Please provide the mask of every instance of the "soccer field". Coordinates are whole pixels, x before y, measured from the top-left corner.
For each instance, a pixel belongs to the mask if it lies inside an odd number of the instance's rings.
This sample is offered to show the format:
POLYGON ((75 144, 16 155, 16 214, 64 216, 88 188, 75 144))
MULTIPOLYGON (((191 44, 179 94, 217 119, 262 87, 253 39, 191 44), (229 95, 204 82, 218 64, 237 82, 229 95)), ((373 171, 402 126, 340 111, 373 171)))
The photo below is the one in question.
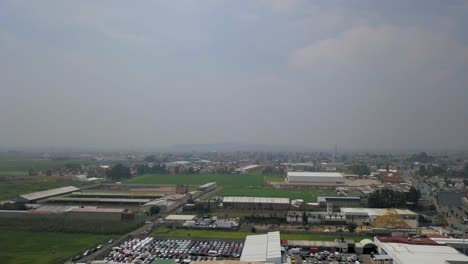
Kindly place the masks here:
POLYGON ((137 177, 128 180, 126 183, 141 184, 176 184, 199 185, 209 182, 216 182, 222 186, 259 186, 263 185, 264 181, 264 176, 260 174, 178 174, 174 175, 160 174, 151 174, 137 177))
POLYGON ((110 237, 97 235, 81 234, 71 234, 48 232, 31 232, 4 230, 0 230, 0 262, 4 264, 28 264, 33 263, 37 264, 56 263, 63 263, 71 257, 81 254, 86 250, 105 242, 110 237))

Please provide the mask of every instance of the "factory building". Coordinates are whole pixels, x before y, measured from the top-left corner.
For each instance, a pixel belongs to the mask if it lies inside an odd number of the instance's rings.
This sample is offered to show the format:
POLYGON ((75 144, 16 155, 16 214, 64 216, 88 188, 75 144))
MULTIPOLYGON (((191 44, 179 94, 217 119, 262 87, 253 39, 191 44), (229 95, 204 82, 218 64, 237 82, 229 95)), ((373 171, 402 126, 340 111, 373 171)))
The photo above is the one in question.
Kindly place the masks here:
POLYGON ((57 188, 44 191, 42 191, 26 194, 21 195, 17 198, 17 202, 24 203, 35 203, 41 200, 43 200, 52 197, 70 193, 78 191, 80 189, 73 186, 67 186, 65 187, 57 188))
POLYGON ((281 264, 281 256, 280 231, 275 232, 268 232, 267 234, 247 236, 244 244, 244 248, 241 256, 239 261, 256 262, 281 264))
POLYGON ((289 198, 279 198, 257 197, 241 197, 227 196, 223 198, 223 207, 227 209, 236 209, 259 210, 288 210, 290 206, 290 202, 289 198))
POLYGON ((343 207, 357 207, 361 206, 361 201, 360 197, 337 196, 336 196, 318 196, 317 198, 317 202, 319 206, 324 207, 331 204, 332 206, 343 207))
POLYGON ((447 245, 438 243, 428 238, 387 237, 375 237, 374 242, 377 247, 380 254, 374 256, 374 259, 382 262, 387 261, 387 263, 400 264, 411 264, 418 263, 433 264, 468 263, 468 257, 455 249, 447 245))
POLYGON ((340 208, 341 213, 342 213, 348 222, 352 222, 361 225, 370 224, 375 227, 384 228, 418 228, 418 214, 410 210, 404 209, 391 209, 369 208, 340 208))
POLYGON ((335 172, 288 172, 287 174, 288 182, 291 184, 297 183, 308 184, 343 184, 345 180, 343 174, 335 172))

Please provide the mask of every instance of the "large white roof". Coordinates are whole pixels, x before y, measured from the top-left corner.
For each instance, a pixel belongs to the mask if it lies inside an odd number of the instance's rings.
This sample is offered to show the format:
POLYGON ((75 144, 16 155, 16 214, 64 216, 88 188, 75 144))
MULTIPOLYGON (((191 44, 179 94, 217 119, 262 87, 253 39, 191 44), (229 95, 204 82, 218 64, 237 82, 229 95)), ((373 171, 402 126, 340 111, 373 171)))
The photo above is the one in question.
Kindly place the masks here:
POLYGON ((243 197, 231 196, 227 196, 223 198, 223 202, 226 203, 260 203, 281 204, 289 204, 290 202, 289 198, 280 198, 260 197, 243 197))
POLYGON ((402 215, 417 215, 416 213, 410 210, 406 209, 393 209, 373 208, 347 208, 343 207, 339 209, 342 213, 352 215, 361 215, 378 216, 383 215, 389 212, 389 210, 395 210, 397 214, 402 215))
POLYGON ((279 230, 275 232, 270 232, 266 234, 259 235, 255 235, 247 236, 245 242, 243 250, 240 261, 246 261, 265 262, 274 263, 281 259, 280 234, 279 230))
POLYGON ((301 172, 287 172, 289 178, 290 176, 297 177, 335 177, 333 178, 339 177, 343 178, 343 174, 335 172, 308 172, 305 171, 301 172))
POLYGON ((468 256, 464 255, 452 247, 446 246, 420 245, 407 244, 399 243, 380 243, 381 248, 390 256, 394 259, 394 263, 405 264, 423 263, 426 264, 444 264, 449 263, 446 261, 465 261, 462 263, 468 263, 468 256))
POLYGON ((187 221, 194 220, 196 217, 196 215, 169 215, 164 219, 167 220, 183 221, 187 221))
POLYGON ((42 191, 31 193, 20 195, 21 198, 31 201, 42 199, 67 193, 77 191, 80 189, 73 186, 67 186, 65 187, 57 188, 44 191, 42 191))

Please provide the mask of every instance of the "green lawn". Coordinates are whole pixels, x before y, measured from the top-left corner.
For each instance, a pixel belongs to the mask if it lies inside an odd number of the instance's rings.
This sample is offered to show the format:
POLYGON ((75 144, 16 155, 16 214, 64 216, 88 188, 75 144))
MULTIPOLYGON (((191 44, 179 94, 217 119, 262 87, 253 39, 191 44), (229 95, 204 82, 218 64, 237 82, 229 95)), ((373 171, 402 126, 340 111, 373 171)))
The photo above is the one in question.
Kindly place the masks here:
POLYGON ((251 187, 252 188, 246 187, 243 188, 239 187, 228 186, 223 188, 217 195, 224 196, 237 196, 260 197, 270 197, 298 199, 302 199, 307 202, 316 202, 318 196, 335 195, 334 191, 327 190, 313 189, 277 189, 273 188, 251 187))
POLYGON ((176 184, 199 185, 209 182, 216 182, 220 185, 225 186, 259 186, 263 185, 264 181, 264 176, 260 174, 178 174, 174 175, 160 174, 150 174, 146 175, 137 177, 127 180, 126 183, 135 184, 176 184))
MULTIPOLYGON (((262 233, 239 232, 208 230, 186 229, 175 229, 175 230, 168 228, 159 228, 151 234, 152 236, 179 237, 207 238, 216 238, 221 239, 225 238, 236 239, 244 239, 248 235, 260 234, 262 233)), ((282 232, 281 235, 281 239, 292 240, 305 240, 328 241, 333 241, 339 237, 334 234, 315 234, 311 233, 297 234, 286 233, 282 232)), ((344 236, 345 239, 352 239, 356 241, 359 241, 365 238, 369 238, 372 239, 372 237, 351 235, 349 236, 344 236)))
POLYGON ((28 264, 33 263, 38 264, 45 263, 61 263, 73 256, 80 254, 85 250, 95 246, 106 241, 110 237, 104 236, 81 234, 72 234, 45 232, 29 232, 5 230, 0 230, 0 259, 2 264, 7 264, 11 263, 20 264, 28 264))

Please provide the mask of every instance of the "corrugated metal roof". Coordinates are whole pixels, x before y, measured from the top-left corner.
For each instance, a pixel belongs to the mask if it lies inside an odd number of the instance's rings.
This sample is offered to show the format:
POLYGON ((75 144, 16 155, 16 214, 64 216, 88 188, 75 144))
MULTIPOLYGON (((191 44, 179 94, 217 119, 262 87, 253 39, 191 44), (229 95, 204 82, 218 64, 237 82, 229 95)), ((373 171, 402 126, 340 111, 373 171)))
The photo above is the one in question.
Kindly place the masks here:
MULTIPOLYGON (((378 216, 383 215, 389 212, 390 209, 372 208, 340 208, 340 211, 345 214, 364 215, 374 216, 378 216)), ((395 210, 397 214, 402 215, 417 215, 416 213, 410 210, 406 209, 392 209, 390 210, 395 210)))
POLYGON ((169 215, 164 219, 167 220, 183 221, 187 221, 192 220, 196 218, 196 215, 169 215))
POLYGON ((77 208, 73 208, 69 211, 73 212, 96 213, 121 213, 125 211, 125 209, 119 208, 110 208, 92 207, 75 207, 77 208))
POLYGON ((256 261, 265 262, 267 258, 267 242, 268 238, 267 234, 263 234, 261 235, 255 235, 247 236, 245 242, 244 246, 240 260, 243 261, 256 261))
POLYGON ((331 177, 338 178, 338 177, 342 178, 343 176, 343 174, 335 172, 288 172, 287 175, 289 178, 290 176, 297 177, 331 177))
POLYGON ((223 202, 226 203, 260 203, 281 204, 289 204, 290 202, 289 198, 280 198, 260 197, 243 197, 231 196, 227 196, 223 198, 223 202))
POLYGON ((74 197, 54 197, 49 199, 50 201, 63 202, 86 202, 107 203, 136 203, 138 204, 147 203, 151 201, 151 199, 135 199, 115 198, 94 198, 74 197))
POLYGON ((270 232, 266 234, 259 235, 255 235, 247 236, 245 242, 244 248, 241 256, 240 261, 252 261, 265 262, 276 263, 281 261, 281 254, 280 235, 280 231, 270 232))
POLYGON ((342 196, 318 196, 317 199, 318 202, 326 202, 328 200, 360 200, 360 197, 342 196))
POLYGON ((21 198, 31 201, 42 199, 67 193, 77 191, 79 190, 79 188, 72 186, 68 186, 64 187, 58 188, 42 191, 26 194, 20 195, 21 198))
POLYGON ((280 237, 280 233, 281 232, 278 231, 274 232, 270 232, 267 234, 268 238, 267 245, 267 261, 272 262, 274 263, 278 258, 281 259, 281 252, 280 237))

